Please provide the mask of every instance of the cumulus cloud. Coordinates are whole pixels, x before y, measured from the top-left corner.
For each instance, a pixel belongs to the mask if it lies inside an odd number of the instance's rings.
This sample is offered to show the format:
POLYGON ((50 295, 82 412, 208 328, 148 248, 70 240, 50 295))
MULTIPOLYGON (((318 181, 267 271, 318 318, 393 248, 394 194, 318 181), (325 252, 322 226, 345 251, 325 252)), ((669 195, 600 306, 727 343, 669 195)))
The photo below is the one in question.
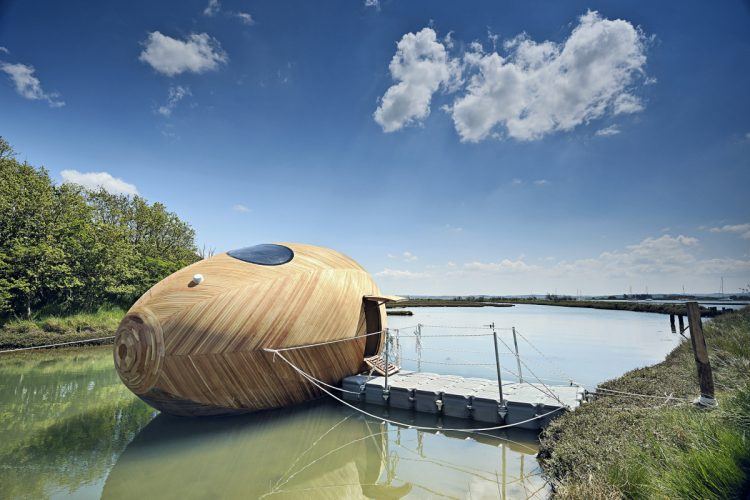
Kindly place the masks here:
POLYGON ((138 191, 135 185, 126 182, 119 178, 115 178, 110 174, 106 172, 89 172, 85 173, 74 170, 63 170, 61 174, 64 183, 78 184, 88 189, 95 190, 101 188, 113 194, 137 195, 138 191))
POLYGON ((741 238, 746 239, 750 239, 750 223, 743 223, 745 224, 727 225, 717 227, 713 227, 709 229, 710 232, 715 233, 732 233, 740 235, 741 238))
POLYGON ((612 125, 598 130, 595 133, 596 136, 606 137, 616 135, 620 133, 620 130, 616 125, 612 125))
POLYGON ((383 96, 373 116, 375 120, 385 132, 392 132, 412 123, 417 123, 425 119, 430 113, 430 105, 433 94, 441 88, 449 89, 458 79, 460 75, 458 62, 449 58, 444 45, 437 38, 436 32, 431 28, 425 28, 418 32, 405 34, 397 45, 397 50, 390 63, 389 68, 392 78, 398 82, 390 87, 383 96))
POLYGON ((205 33, 197 34, 191 34, 184 40, 176 39, 163 34, 158 31, 154 31, 148 35, 147 40, 143 43, 144 48, 140 55, 139 60, 148 64, 158 72, 171 77, 185 72, 200 73, 218 69, 219 65, 228 62, 228 57, 217 40, 205 33))
POLYGON ((17 63, 13 64, 4 62, 0 62, 0 70, 8 75, 15 87, 16 92, 24 98, 32 100, 43 100, 47 102, 50 107, 61 107, 65 105, 65 101, 59 100, 59 94, 54 92, 47 92, 43 90, 40 80, 34 75, 35 71, 34 66, 17 63))
POLYGON ((380 6, 380 0, 365 0, 364 3, 365 7, 370 7, 379 10, 380 6))
POLYGON ((166 117, 169 117, 180 101, 186 97, 191 95, 190 89, 186 86, 177 85, 169 87, 167 101, 164 105, 157 107, 156 112, 166 117))
POLYGON ((212 17, 216 15, 220 10, 221 6, 219 0, 210 0, 203 12, 204 16, 212 17))
POLYGON ((233 204, 232 210, 236 212, 243 213, 247 213, 251 211, 250 208, 242 204, 233 204))
POLYGON ((523 34, 503 44, 507 52, 505 57, 496 52, 485 53, 476 45, 465 57, 466 64, 478 71, 469 78, 466 94, 456 100, 451 109, 453 121, 462 141, 477 142, 495 134, 504 135, 522 141, 535 140, 555 131, 567 131, 607 114, 633 113, 643 108, 637 97, 630 93, 630 87, 643 72, 646 62, 644 38, 642 33, 628 21, 603 19, 598 13, 590 11, 581 17, 567 40, 559 44, 549 41, 535 42, 523 34))
MULTIPOLYGON (((447 51, 454 45, 450 36, 439 42, 432 27, 404 35, 390 64, 391 77, 398 82, 386 91, 373 117, 386 133, 398 130, 411 123, 419 123, 429 115, 432 97, 440 88, 449 93, 462 90, 462 94, 444 108, 451 116, 461 141, 478 142, 488 138, 510 138, 522 141, 537 140, 553 132, 567 131, 601 117, 635 113, 644 110, 643 102, 634 93, 638 83, 646 83, 646 38, 640 30, 628 21, 605 19, 596 12, 590 11, 581 16, 568 38, 562 42, 534 41, 524 33, 499 45, 497 35, 490 34, 493 48, 487 53, 480 42, 472 42, 461 58, 451 58, 447 51)), ((614 135, 616 128, 609 127, 597 135, 614 135)))

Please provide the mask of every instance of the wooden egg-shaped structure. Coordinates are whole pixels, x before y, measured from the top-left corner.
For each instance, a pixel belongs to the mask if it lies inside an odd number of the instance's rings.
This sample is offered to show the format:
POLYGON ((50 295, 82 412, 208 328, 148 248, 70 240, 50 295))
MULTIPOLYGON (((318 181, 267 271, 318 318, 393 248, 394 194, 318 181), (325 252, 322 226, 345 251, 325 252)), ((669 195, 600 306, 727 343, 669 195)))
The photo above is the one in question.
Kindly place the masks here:
POLYGON ((319 397, 322 393, 286 363, 265 350, 302 346, 310 347, 283 351, 284 356, 301 369, 328 384, 337 384, 345 377, 362 371, 364 358, 379 353, 384 341, 384 335, 365 335, 386 328, 385 301, 372 277, 352 259, 334 250, 309 245, 285 243, 258 245, 224 253, 195 263, 169 276, 151 288, 133 305, 119 326, 115 336, 114 359, 119 376, 129 389, 153 407, 167 413, 179 415, 210 415, 256 411, 287 406, 319 397))

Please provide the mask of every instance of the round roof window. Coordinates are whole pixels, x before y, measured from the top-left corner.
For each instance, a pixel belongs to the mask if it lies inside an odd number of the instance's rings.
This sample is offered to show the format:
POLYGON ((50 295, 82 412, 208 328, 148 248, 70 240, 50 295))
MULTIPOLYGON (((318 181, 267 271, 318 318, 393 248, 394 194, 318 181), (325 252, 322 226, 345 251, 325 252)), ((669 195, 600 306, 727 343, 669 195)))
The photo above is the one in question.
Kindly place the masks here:
POLYGON ((285 246, 276 244, 260 244, 252 246, 234 250, 227 252, 230 256, 249 263, 272 266, 284 264, 290 262, 294 257, 294 252, 289 248, 285 246))

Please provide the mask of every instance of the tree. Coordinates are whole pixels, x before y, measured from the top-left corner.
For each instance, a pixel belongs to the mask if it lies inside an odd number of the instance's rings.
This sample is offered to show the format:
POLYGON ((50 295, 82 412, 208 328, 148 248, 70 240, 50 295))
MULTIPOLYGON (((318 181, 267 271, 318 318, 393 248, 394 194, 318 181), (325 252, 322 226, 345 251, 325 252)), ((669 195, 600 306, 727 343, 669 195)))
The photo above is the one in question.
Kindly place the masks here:
POLYGON ((150 204, 143 198, 112 194, 102 190, 92 192, 71 184, 55 185, 45 169, 18 162, 9 143, 0 137, 0 318, 13 314, 30 317, 36 311, 43 308, 51 313, 93 308, 108 303, 129 305, 155 283, 177 270, 199 259, 192 227, 159 203, 150 204))

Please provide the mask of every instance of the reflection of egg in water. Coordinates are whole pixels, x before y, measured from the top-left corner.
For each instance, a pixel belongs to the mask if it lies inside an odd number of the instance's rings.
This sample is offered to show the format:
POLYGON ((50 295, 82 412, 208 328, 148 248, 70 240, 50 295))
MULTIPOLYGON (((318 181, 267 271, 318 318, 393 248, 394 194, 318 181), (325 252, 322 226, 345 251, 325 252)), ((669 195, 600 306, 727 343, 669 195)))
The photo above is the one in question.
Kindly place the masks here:
POLYGON ((114 351, 115 364, 122 381, 140 398, 161 411, 183 415, 203 415, 254 411, 285 406, 319 397, 322 393, 285 363, 264 350, 325 343, 321 345, 285 351, 284 356, 307 373, 329 384, 338 384, 342 378, 362 371, 364 357, 376 355, 383 345, 383 335, 372 335, 349 341, 326 343, 379 331, 386 326, 384 302, 392 298, 379 296, 379 289, 369 274, 353 260, 333 250, 302 244, 266 244, 231 251, 195 263, 169 276, 147 291, 130 309, 117 330, 114 351))

